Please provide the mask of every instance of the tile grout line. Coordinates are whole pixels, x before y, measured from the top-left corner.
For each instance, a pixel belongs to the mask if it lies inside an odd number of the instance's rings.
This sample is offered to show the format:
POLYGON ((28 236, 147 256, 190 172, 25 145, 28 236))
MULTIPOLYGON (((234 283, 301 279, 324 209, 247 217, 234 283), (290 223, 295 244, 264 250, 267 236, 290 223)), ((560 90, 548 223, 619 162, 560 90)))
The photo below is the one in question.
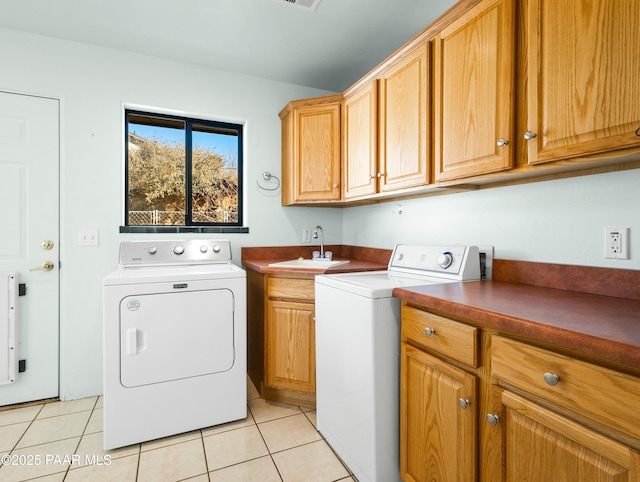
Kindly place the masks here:
MULTIPOLYGON (((278 475, 280 482, 285 480, 275 460, 274 455, 298 448, 314 444, 321 441, 325 443, 347 472, 347 476, 335 480, 334 482, 350 480, 354 480, 351 472, 336 454, 317 429, 310 417, 310 413, 318 413, 313 410, 306 410, 299 406, 288 406, 297 408, 296 413, 284 415, 258 422, 249 404, 250 400, 247 400, 247 406, 248 414, 251 418, 251 422, 246 426, 231 428, 222 432, 211 434, 210 436, 233 431, 248 427, 255 426, 268 453, 264 455, 248 459, 228 466, 224 468, 240 465, 264 457, 268 455, 278 475), (261 429, 261 425, 271 422, 276 422, 301 415, 302 414, 318 435, 318 439, 310 441, 275 451, 270 448, 261 429)), ((73 454, 78 454, 79 448, 86 436, 88 436, 87 430, 92 419, 95 415, 100 397, 97 397, 91 409, 61 414, 45 418, 47 419, 89 411, 89 416, 75 446, 73 454)), ((207 455, 204 430, 199 428, 197 436, 193 440, 199 436, 205 458, 205 467, 207 478, 211 482, 211 474, 207 455)), ((42 413, 45 405, 41 405, 10 452, 14 451, 29 429, 42 413)), ((130 455, 138 455, 134 481, 138 481, 140 474, 142 450, 142 444, 137 444, 137 451, 130 455)), ((69 474, 74 467, 70 465, 62 472, 57 473, 63 475, 63 480, 67 480, 69 474)), ((68 440, 76 437, 68 437, 59 440, 68 440)), ((156 450, 164 447, 159 447, 148 451, 156 450)), ((29 447, 33 447, 44 444, 37 444, 29 447)), ((169 445, 176 445, 185 441, 169 445)), ((205 474, 198 474, 199 478, 205 474)))
POLYGON ((270 449, 260 429, 259 424, 255 416, 251 410, 249 403, 247 401, 247 406, 252 415, 253 422, 255 425, 266 448, 268 452, 269 457, 279 477, 281 482, 284 480, 280 471, 274 459, 270 449))
POLYGON ((135 481, 137 482, 140 474, 140 466, 142 454, 142 443, 140 443, 136 445, 138 445, 137 458, 136 470, 135 477, 135 481))
POLYGON ((206 448, 204 440, 204 436, 203 431, 202 429, 199 430, 200 434, 200 438, 204 455, 205 465, 207 480, 210 482, 211 479, 209 471, 207 455, 206 448))
MULTIPOLYGON (((285 481, 276 463, 272 453, 260 429, 259 424, 253 415, 253 411, 252 413, 253 419, 257 430, 268 452, 268 455, 279 477, 281 482, 285 481)), ((273 420, 280 420, 288 417, 281 417, 273 420)), ((250 410, 249 404, 248 406, 249 410, 250 410)))
MULTIPOLYGON (((10 454, 17 450, 17 446, 24 437, 27 432, 31 427, 46 404, 43 404, 35 415, 30 421, 28 426, 27 426, 22 434, 16 442, 13 447, 9 452, 10 454)), ((20 423, 24 423, 22 422, 17 422, 20 423)), ((16 425, 14 424, 9 424, 12 425, 16 425)))
MULTIPOLYGON (((76 446, 74 450, 74 455, 78 455, 77 453, 80 445, 84 437, 88 426, 95 411, 99 399, 99 395, 96 399, 94 404, 90 411, 91 412, 88 418, 82 433, 79 438, 76 446)), ((64 473, 63 481, 66 479, 71 469, 71 465, 69 465, 64 473)), ((79 413, 83 411, 77 412, 70 412, 73 413, 79 413)))

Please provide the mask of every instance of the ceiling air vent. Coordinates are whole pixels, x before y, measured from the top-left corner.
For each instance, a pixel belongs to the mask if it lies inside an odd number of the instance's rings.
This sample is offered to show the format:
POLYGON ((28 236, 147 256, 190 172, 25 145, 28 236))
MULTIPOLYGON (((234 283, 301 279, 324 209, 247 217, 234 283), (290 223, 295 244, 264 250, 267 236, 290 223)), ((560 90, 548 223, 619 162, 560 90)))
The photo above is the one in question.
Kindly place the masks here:
POLYGON ((321 0, 274 0, 275 2, 280 3, 284 3, 309 10, 314 11, 321 0))

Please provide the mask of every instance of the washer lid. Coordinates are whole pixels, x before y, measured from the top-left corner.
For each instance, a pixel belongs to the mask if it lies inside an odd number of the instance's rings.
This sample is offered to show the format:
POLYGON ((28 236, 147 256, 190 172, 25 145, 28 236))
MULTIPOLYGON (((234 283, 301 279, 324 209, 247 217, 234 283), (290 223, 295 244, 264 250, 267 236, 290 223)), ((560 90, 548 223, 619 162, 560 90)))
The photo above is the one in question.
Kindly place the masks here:
POLYGON ((391 271, 374 271, 368 272, 344 273, 340 274, 316 276, 315 280, 317 284, 328 286, 344 291, 369 298, 391 298, 393 289, 397 287, 405 287, 456 282, 456 280, 450 280, 439 278, 423 276, 419 276, 391 271))

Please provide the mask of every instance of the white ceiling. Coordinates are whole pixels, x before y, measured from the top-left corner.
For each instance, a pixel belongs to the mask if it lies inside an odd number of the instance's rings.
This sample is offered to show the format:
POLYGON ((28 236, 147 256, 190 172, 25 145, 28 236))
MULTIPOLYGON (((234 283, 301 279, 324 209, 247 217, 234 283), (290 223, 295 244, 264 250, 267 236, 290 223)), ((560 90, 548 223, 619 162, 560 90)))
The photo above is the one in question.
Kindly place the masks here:
POLYGON ((315 12, 294 6, 283 1, 265 0, 0 0, 0 27, 80 42, 99 45, 332 91, 341 92, 358 80, 454 4, 456 0, 321 0, 315 12))

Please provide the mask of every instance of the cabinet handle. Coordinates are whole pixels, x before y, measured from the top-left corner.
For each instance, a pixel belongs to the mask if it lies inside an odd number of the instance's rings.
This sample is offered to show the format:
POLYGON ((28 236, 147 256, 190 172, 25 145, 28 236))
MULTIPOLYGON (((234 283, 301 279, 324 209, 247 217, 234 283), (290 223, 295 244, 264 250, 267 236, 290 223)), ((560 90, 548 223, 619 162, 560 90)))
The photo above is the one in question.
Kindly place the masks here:
POLYGON ((640 126, 635 132, 636 136, 640 136, 640 126))
POLYGON ((495 426, 498 424, 499 420, 499 416, 495 414, 488 414, 487 413, 486 418, 487 421, 490 425, 495 426))
POLYGON ((508 145, 509 141, 503 138, 499 138, 501 139, 498 139, 497 144, 500 148, 501 147, 508 145))
POLYGON ((333 186, 334 189, 337 189, 339 186, 339 184, 335 183, 333 186))
POLYGON ((424 330, 425 335, 430 336, 431 336, 435 335, 436 331, 435 329, 427 327, 425 327, 424 330))
POLYGON ((470 401, 467 399, 459 398, 458 403, 461 409, 467 409, 470 405, 470 401))
POLYGON ((377 177, 375 175, 369 175, 369 180, 373 180, 377 177))
POLYGON ((536 137, 536 135, 534 132, 530 131, 526 131, 524 134, 524 139, 526 140, 530 140, 536 137))
POLYGON ((381 178, 385 175, 381 172, 378 172, 377 175, 378 178, 381 178))
POLYGON ((557 374, 546 372, 543 377, 546 383, 551 386, 555 386, 559 383, 560 379, 560 378, 557 374))

